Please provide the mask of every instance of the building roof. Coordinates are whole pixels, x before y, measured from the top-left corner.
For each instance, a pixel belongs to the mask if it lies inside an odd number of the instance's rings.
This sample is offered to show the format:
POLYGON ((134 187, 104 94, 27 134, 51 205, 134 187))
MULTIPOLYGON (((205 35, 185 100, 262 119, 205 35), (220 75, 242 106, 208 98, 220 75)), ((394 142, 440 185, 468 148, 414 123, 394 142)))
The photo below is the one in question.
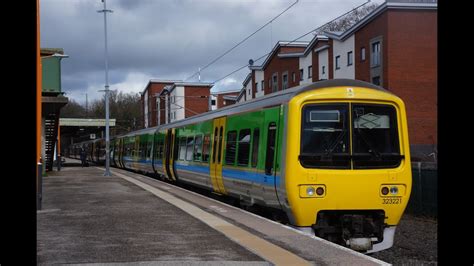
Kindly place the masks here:
POLYGON ((180 80, 174 80, 158 79, 150 79, 146 86, 145 87, 142 93, 143 95, 151 83, 157 83, 172 84, 176 82, 183 82, 180 80))
POLYGON ((398 0, 396 1, 388 0, 375 9, 369 14, 362 19, 344 32, 332 31, 325 31, 324 34, 331 38, 339 41, 343 41, 345 40, 358 30, 373 20, 380 15, 385 11, 389 9, 393 9, 428 10, 437 10, 437 0, 433 0, 429 1, 425 0, 406 0, 402 1, 398 0))
POLYGON ((236 90, 232 90, 220 91, 210 93, 213 95, 227 94, 230 93, 238 93, 242 90, 240 89, 236 90))
POLYGON ((242 84, 245 88, 250 81, 252 76, 252 72, 250 72, 246 77, 243 83, 242 84))
POLYGON ((63 48, 41 48, 40 51, 40 55, 43 56, 47 56, 55 54, 59 54, 64 55, 64 51, 63 48))
MULTIPOLYGON (((274 47, 268 55, 262 65, 258 66, 249 66, 250 71, 251 70, 263 70, 268 64, 270 60, 279 49, 281 47, 306 47, 310 43, 306 41, 278 41, 274 47)), ((293 53, 286 53, 289 54, 295 54, 293 53)))
POLYGON ((177 86, 194 87, 207 87, 212 88, 214 85, 214 83, 193 82, 192 82, 176 82, 166 87, 162 91, 167 90, 170 92, 172 92, 177 86))
POLYGON ((315 35, 306 48, 304 52, 303 51, 304 56, 306 56, 316 44, 320 41, 328 41, 328 37, 324 35, 315 35))

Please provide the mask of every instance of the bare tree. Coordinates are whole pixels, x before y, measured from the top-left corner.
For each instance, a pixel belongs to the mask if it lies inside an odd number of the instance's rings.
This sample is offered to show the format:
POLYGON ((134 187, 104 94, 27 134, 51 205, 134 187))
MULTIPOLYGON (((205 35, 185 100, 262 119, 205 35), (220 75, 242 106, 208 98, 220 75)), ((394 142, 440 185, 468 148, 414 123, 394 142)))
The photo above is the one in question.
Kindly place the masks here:
POLYGON ((324 31, 337 32, 342 32, 347 30, 351 27, 357 23, 369 14, 379 6, 377 3, 372 3, 353 10, 353 11, 340 18, 325 25, 318 30, 315 34, 324 34, 324 31))
POLYGON ((68 103, 61 109, 60 113, 60 117, 63 118, 84 118, 86 114, 86 109, 81 105, 72 99, 69 99, 68 103))
MULTIPOLYGON (((110 91, 109 98, 109 102, 110 118, 116 118, 116 129, 115 133, 120 134, 135 130, 143 128, 141 124, 142 119, 140 97, 139 93, 125 93, 114 91, 110 91)), ((103 118, 105 115, 105 100, 104 98, 96 100, 91 104, 91 116, 95 118, 103 118)))

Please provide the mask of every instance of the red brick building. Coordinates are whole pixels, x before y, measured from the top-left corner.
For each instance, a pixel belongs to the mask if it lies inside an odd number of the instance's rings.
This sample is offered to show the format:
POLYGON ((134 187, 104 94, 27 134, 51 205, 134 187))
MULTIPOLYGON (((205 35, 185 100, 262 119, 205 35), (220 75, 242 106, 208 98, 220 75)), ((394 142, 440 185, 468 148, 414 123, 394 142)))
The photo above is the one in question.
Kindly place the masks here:
POLYGON ((237 90, 239 91, 228 91, 213 93, 213 96, 215 96, 216 104, 214 109, 218 109, 235 103, 237 99, 237 97, 241 94, 241 90, 237 90))
POLYGON ((157 125, 158 118, 157 99, 157 95, 161 93, 165 87, 173 84, 180 81, 176 80, 167 80, 151 79, 146 86, 144 90, 141 94, 142 110, 143 124, 145 128, 152 127, 157 125))
POLYGON ((153 79, 149 81, 142 94, 142 106, 144 122, 144 127, 151 127, 190 117, 210 110, 209 100, 210 96, 210 90, 214 84, 207 83, 185 82, 174 80, 159 80, 153 79))
POLYGON ((391 1, 382 4, 353 26, 342 32, 326 32, 322 35, 317 35, 309 42, 278 42, 261 66, 250 66, 252 82, 252 98, 300 85, 324 79, 343 78, 362 80, 382 86, 403 99, 407 109, 411 147, 413 160, 429 160, 428 156, 437 153, 437 2, 421 0, 403 1, 391 1))

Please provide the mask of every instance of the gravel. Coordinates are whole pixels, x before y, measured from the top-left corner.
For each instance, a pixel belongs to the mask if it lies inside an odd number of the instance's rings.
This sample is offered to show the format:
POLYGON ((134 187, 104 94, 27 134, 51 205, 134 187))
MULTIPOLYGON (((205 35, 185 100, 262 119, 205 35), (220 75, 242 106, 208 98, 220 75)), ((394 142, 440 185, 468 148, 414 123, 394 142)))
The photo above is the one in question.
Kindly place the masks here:
POLYGON ((394 244, 392 248, 375 253, 370 255, 373 257, 395 265, 437 265, 438 244, 437 243, 437 219, 432 217, 423 217, 405 213, 402 218, 396 230, 394 244))

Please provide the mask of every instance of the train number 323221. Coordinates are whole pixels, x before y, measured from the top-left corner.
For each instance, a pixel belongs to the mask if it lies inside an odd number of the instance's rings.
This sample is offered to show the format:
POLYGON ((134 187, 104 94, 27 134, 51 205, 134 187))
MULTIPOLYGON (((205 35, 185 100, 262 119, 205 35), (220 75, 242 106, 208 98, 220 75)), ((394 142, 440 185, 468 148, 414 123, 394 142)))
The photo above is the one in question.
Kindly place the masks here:
POLYGON ((386 198, 382 199, 382 204, 401 204, 401 198, 397 197, 393 197, 395 198, 386 198))

